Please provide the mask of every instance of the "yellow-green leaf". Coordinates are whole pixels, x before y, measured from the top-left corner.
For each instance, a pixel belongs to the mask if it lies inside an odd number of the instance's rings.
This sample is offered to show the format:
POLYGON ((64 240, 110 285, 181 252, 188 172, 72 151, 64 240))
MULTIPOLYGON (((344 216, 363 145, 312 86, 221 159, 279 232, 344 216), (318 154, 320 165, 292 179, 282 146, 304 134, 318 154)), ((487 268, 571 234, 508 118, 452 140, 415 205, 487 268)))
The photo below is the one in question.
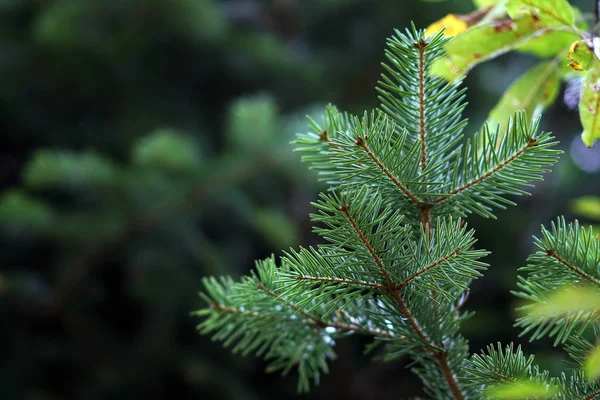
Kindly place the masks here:
POLYGON ((577 71, 583 71, 589 69, 593 64, 595 60, 595 56, 593 50, 593 46, 590 42, 583 40, 579 40, 572 43, 569 50, 568 59, 572 62, 568 65, 577 71))
POLYGON ((519 18, 525 15, 529 15, 539 22, 540 28, 545 28, 557 26, 572 26, 575 21, 575 13, 572 7, 567 0, 510 0, 506 5, 506 9, 509 16, 514 19, 519 18))
POLYGON ((555 56, 569 47, 571 43, 580 37, 574 33, 565 31, 547 31, 547 32, 516 48, 517 51, 531 53, 539 57, 547 58, 555 56))
POLYGON ((580 119, 583 127, 582 140, 588 147, 592 146, 596 140, 600 138, 600 119, 598 115, 600 111, 600 62, 595 62, 591 67, 582 84, 580 101, 579 105, 580 119))
POLYGON ((520 400, 536 398, 537 399, 548 399, 553 397, 556 392, 555 388, 543 382, 527 381, 520 382, 509 382, 495 385, 490 387, 485 390, 486 398, 502 400, 520 400))
POLYGON ((478 8, 482 8, 501 3, 507 1, 505 0, 473 0, 474 5, 478 8))
POLYGON ((571 205, 571 209, 576 213, 587 218, 593 219, 600 220, 600 197, 592 196, 584 196, 574 200, 571 205))
POLYGON ((500 132, 505 131, 508 118, 521 109, 525 110, 528 117, 532 119, 547 107, 553 103, 559 91, 560 85, 560 78, 558 72, 558 64, 554 62, 542 62, 531 69, 519 78, 507 89, 499 102, 490 113, 488 120, 489 125, 493 130, 500 124, 500 132))
POLYGON ((596 313, 600 312, 600 290, 590 285, 579 285, 572 287, 566 287, 555 291, 549 295, 544 302, 536 303, 523 308, 527 314, 543 318, 555 318, 576 315, 596 313))
POLYGON ((595 380, 600 378, 600 345, 596 345, 594 349, 588 354, 585 360, 583 365, 586 376, 589 380, 595 380))
POLYGON ((459 79, 477 64, 505 53, 529 41, 538 29, 538 23, 532 16, 527 15, 517 20, 513 21, 509 19, 492 24, 478 25, 453 38, 445 47, 447 55, 432 64, 431 73, 445 78, 452 82, 459 79))

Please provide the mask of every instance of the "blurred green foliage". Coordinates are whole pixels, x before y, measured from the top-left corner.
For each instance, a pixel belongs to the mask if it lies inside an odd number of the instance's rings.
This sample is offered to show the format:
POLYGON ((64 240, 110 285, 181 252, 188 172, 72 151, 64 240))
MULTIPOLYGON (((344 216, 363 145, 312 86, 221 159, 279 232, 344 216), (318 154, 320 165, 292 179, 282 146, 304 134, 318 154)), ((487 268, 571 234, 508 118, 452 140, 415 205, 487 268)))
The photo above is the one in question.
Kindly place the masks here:
MULTIPOLYGON (((288 142, 306 127, 305 113, 313 115, 328 101, 355 113, 378 103, 373 87, 380 73, 384 42, 394 28, 407 27, 412 19, 421 28, 451 12, 465 13, 472 9, 471 1, 413 2, 354 0, 260 0, 0 0, 0 259, 0 391, 2 399, 197 399, 269 399, 295 393, 295 377, 279 380, 264 374, 264 364, 235 356, 197 335, 189 311, 199 307, 198 291, 202 275, 243 275, 254 261, 282 248, 313 241, 307 219, 316 191, 315 176, 300 165, 288 142)), ((502 217, 514 222, 505 226, 474 219, 482 247, 493 250, 491 272, 472 289, 479 302, 467 306, 480 312, 465 330, 475 351, 492 340, 510 341, 516 332, 508 326, 514 267, 523 262, 532 231, 568 207, 571 196, 600 193, 600 184, 566 157, 553 179, 502 217)), ((418 394, 402 360, 366 366, 355 345, 336 349, 342 361, 333 365, 330 377, 310 398, 397 398, 398 393, 418 394)), ((482 65, 466 78, 474 132, 509 84, 533 62, 524 55, 510 55, 496 63, 482 65)), ((578 135, 577 115, 556 104, 544 122, 566 146, 578 135)), ((549 352, 546 360, 549 365, 562 355, 549 352)))

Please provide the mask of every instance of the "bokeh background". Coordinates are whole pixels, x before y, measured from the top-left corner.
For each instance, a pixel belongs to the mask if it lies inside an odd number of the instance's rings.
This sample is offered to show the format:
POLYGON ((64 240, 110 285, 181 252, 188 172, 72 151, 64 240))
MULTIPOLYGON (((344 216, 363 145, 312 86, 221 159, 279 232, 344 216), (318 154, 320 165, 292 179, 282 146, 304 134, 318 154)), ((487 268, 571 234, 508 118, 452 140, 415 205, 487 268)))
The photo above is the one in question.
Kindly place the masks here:
MULTIPOLYGON (((203 275, 245 275, 256 260, 289 247, 314 243, 308 213, 320 187, 289 144, 297 132, 306 130, 306 113, 318 117, 328 101, 352 113, 378 106, 374 87, 380 73, 386 36, 412 22, 423 28, 450 12, 466 13, 474 9, 470 1, 365 0, 0 0, 0 399, 277 399, 296 396, 296 376, 267 375, 262 360, 234 355, 194 331, 198 322, 189 312, 204 306, 197 295, 203 275)), ((576 217, 570 204, 576 196, 599 194, 600 145, 588 150, 579 142, 579 117, 560 100, 544 115, 543 128, 554 132, 566 153, 552 175, 535 187, 532 196, 518 199, 518 206, 498 213, 498 221, 471 217, 470 224, 477 229, 481 247, 491 250, 489 273, 475 283, 466 307, 478 312, 463 329, 475 352, 492 342, 517 340, 545 367, 557 372, 566 356, 546 341, 529 345, 512 326, 516 272, 532 248, 530 236, 559 214, 576 217)), ((394 399, 420 393, 420 384, 406 369, 407 361, 373 362, 361 353, 362 339, 338 341, 338 361, 331 364, 331 373, 305 399, 394 399)), ((532 56, 511 54, 476 68, 467 78, 469 131, 476 131, 510 82, 536 62, 532 56)), ((574 2, 589 13, 593 0, 574 2)))

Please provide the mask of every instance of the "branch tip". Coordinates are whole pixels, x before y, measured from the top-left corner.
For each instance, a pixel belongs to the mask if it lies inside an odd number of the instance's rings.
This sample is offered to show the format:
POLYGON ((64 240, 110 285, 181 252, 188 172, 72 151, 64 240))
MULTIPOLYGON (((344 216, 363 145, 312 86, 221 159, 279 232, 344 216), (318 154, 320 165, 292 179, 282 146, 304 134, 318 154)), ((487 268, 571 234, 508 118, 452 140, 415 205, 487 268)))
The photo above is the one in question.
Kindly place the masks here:
POLYGON ((413 42, 413 46, 417 49, 422 49, 426 47, 429 43, 430 42, 426 41, 422 38, 417 42, 418 41, 413 42))
POLYGON ((328 134, 326 129, 323 129, 319 134, 319 140, 324 142, 329 141, 328 134))

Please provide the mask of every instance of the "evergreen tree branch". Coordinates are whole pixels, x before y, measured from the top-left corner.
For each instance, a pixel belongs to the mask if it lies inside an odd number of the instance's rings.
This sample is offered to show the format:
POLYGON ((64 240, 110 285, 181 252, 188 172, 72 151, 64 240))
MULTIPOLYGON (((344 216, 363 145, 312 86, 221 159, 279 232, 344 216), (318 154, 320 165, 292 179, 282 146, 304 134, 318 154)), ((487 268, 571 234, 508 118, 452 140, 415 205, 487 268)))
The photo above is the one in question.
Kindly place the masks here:
POLYGON ((327 129, 325 128, 318 134, 319 138, 320 141, 325 143, 331 148, 336 150, 340 148, 328 134, 327 129))
POLYGON ((309 320, 316 326, 322 328, 332 327, 341 329, 349 332, 354 331, 363 334, 376 336, 380 335, 384 337, 393 338, 397 338, 397 336, 392 333, 378 330, 374 331, 374 330, 365 329, 357 325, 352 325, 336 322, 328 321, 318 317, 306 311, 274 292, 268 289, 263 284, 257 284, 257 288, 270 296, 282 304, 291 308, 297 313, 309 320), (376 331, 378 335, 374 334, 376 331))
POLYGON ((563 217, 552 223, 550 229, 542 228, 542 236, 534 239, 536 246, 539 250, 529 256, 527 266, 520 268, 519 271, 526 272, 527 276, 519 276, 518 286, 520 290, 512 293, 528 302, 518 309, 521 314, 515 325, 522 328, 522 335, 529 334, 532 341, 547 335, 554 338, 554 345, 564 342, 571 337, 578 335, 591 323, 597 320, 600 313, 595 307, 584 310, 566 309, 562 312, 553 312, 547 308, 554 297, 567 287, 575 287, 580 294, 588 285, 593 294, 600 286, 600 272, 598 268, 600 261, 600 243, 591 227, 582 228, 577 221, 567 224, 563 217))
MULTIPOLYGON (((391 291, 391 294, 395 301, 399 309, 406 319, 411 327, 432 354, 438 364, 443 375, 453 395, 456 400, 464 400, 464 396, 459 388, 457 378, 449 365, 445 351, 437 350, 433 350, 433 348, 441 348, 431 342, 419 325, 401 297, 399 291, 391 291)), ((350 205, 343 205, 340 209, 344 214, 365 246, 380 270, 389 287, 393 287, 393 281, 384 265, 367 238, 361 230, 352 216, 349 212, 350 205)))
POLYGON ((345 279, 340 279, 324 277, 303 276, 299 276, 295 279, 300 280, 309 281, 313 281, 332 284, 336 285, 340 284, 344 284, 348 285, 380 290, 385 291, 389 291, 389 287, 382 285, 368 282, 351 280, 345 279))
POLYGON ((502 380, 503 381, 510 382, 512 383, 517 382, 516 380, 505 375, 499 373, 495 371, 489 371, 490 374, 502 380))
MULTIPOLYGON (((312 325, 317 328, 322 329, 329 327, 346 332, 354 332, 366 336, 379 337, 392 339, 399 338, 394 333, 377 329, 369 329, 353 324, 349 324, 341 322, 324 320, 307 313, 300 313, 306 318, 300 321, 312 325)), ((254 318, 269 319, 277 319, 277 317, 266 315, 262 315, 257 312, 250 312, 242 311, 238 308, 225 306, 213 301, 211 304, 211 308, 217 312, 225 313, 239 316, 242 315, 254 318)), ((294 310, 298 310, 297 308, 288 303, 294 310)))
POLYGON ((365 139, 368 139, 368 136, 363 137, 359 136, 356 140, 355 144, 362 148, 367 155, 388 178, 397 187, 414 203, 417 204, 421 203, 421 200, 416 196, 394 176, 390 171, 378 158, 369 148, 365 143, 365 139))
POLYGON ((440 204, 461 193, 484 181, 508 166, 536 144, 536 138, 530 138, 528 142, 521 148, 512 155, 481 175, 476 177, 460 186, 454 189, 447 195, 436 198, 432 203, 440 204))
POLYGON ((456 248, 444 257, 434 262, 403 280, 403 281, 395 286, 395 290, 400 290, 407 286, 414 280, 420 276, 441 265, 447 261, 461 252, 461 248, 456 248))
POLYGON ((438 351, 434 353, 434 355, 440 367, 442 373, 449 386, 450 389, 453 395, 456 400, 464 400, 465 398, 458 384, 458 380, 449 363, 445 352, 438 351))
POLYGON ((487 347, 487 352, 472 355, 463 368, 466 373, 467 377, 468 386, 477 388, 479 390, 501 383, 513 383, 524 381, 535 380, 541 382, 545 382, 549 374, 545 371, 540 371, 538 367, 533 364, 534 356, 525 357, 519 345, 515 350, 512 343, 503 349, 499 342, 496 349, 492 344, 487 347))
POLYGON ((312 131, 304 134, 299 134, 297 140, 293 142, 297 147, 295 151, 302 153, 302 161, 307 162, 312 164, 311 169, 317 170, 321 179, 335 185, 338 179, 335 177, 336 167, 331 161, 333 154, 337 151, 341 151, 339 143, 336 143, 339 137, 345 133, 349 128, 350 122, 350 117, 347 113, 340 112, 335 106, 327 105, 325 114, 322 118, 321 124, 309 117, 308 118, 312 131))
POLYGON ((547 249, 547 255, 553 258, 559 262, 573 272, 588 282, 596 286, 600 286, 600 280, 597 279, 583 271, 582 269, 570 263, 559 255, 552 249, 547 249))
POLYGON ((392 279, 382 261, 372 246, 367 238, 358 225, 353 217, 349 212, 350 205, 341 205, 340 210, 345 216, 371 256, 375 262, 379 269, 382 275, 387 283, 388 288, 394 287, 394 283, 392 279))
POLYGON ((529 194, 522 187, 532 186, 531 182, 543 179, 543 174, 550 171, 546 168, 554 164, 561 152, 550 148, 556 144, 548 133, 537 133, 539 120, 529 123, 524 112, 518 112, 509 122, 507 132, 491 132, 486 125, 480 132, 467 142, 461 156, 456 152, 452 170, 446 189, 442 189, 431 202, 438 215, 458 213, 463 215, 474 212, 482 216, 495 218, 492 212, 493 208, 505 208, 516 203, 504 197, 510 195, 524 195, 529 194))

